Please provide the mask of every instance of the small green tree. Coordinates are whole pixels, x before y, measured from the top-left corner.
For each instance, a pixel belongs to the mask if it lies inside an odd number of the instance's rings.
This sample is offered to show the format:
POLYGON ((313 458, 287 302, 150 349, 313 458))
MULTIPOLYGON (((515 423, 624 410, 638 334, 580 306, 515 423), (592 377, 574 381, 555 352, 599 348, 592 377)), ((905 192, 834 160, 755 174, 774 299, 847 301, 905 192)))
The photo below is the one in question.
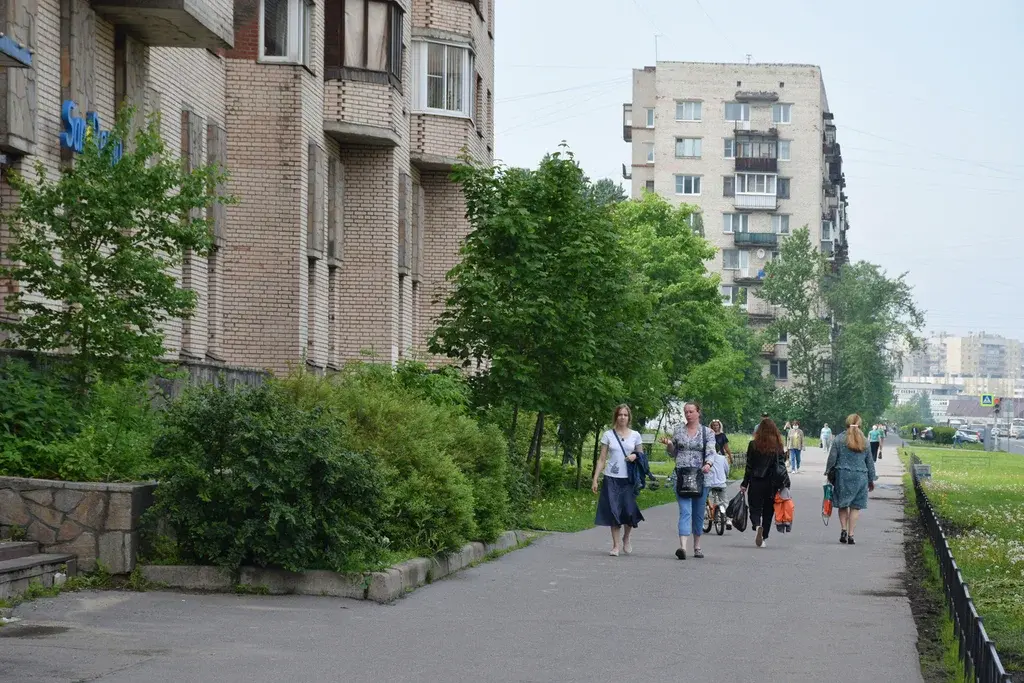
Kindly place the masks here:
POLYGON ((196 308, 196 292, 180 288, 173 273, 189 251, 203 257, 211 247, 211 228, 206 209, 216 202, 228 202, 215 191, 227 176, 221 168, 207 165, 187 172, 178 159, 166 155, 156 116, 138 132, 119 160, 120 143, 127 140, 132 113, 128 107, 122 111, 105 145, 88 130, 83 152, 53 180, 38 163, 34 181, 12 172, 8 179, 19 195, 18 205, 5 217, 12 242, 0 267, 0 275, 18 285, 5 301, 10 318, 0 325, 11 334, 5 345, 43 352, 72 352, 72 370, 82 388, 95 378, 114 379, 151 372, 164 350, 162 323, 171 318, 188 319, 196 308))

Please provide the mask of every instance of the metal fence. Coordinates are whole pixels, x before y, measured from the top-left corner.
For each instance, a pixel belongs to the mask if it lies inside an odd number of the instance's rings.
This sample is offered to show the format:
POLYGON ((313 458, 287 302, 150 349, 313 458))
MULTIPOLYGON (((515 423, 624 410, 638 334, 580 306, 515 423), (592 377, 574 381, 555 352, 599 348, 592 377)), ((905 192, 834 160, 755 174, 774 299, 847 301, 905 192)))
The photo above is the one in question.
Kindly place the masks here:
POLYGON ((921 519, 928 533, 937 558, 944 589, 948 611, 953 624, 954 635, 959 643, 959 658, 963 664, 966 679, 978 683, 1012 683, 1002 664, 994 643, 989 637, 971 597, 968 587, 952 554, 940 521, 921 485, 916 466, 921 464, 919 457, 911 452, 912 478, 921 519))

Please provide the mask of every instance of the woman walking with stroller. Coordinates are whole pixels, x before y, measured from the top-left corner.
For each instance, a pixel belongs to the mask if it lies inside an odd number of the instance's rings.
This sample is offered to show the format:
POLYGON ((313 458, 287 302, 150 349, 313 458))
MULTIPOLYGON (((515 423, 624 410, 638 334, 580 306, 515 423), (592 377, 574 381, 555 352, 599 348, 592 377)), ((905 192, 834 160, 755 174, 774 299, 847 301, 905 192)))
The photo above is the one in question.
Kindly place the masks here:
POLYGON ((866 509, 868 500, 868 493, 874 490, 874 483, 877 479, 874 459, 862 429, 862 421, 860 415, 852 414, 846 420, 847 430, 835 437, 830 450, 825 473, 829 481, 833 486, 833 503, 839 510, 838 514, 841 525, 840 543, 853 545, 855 527, 861 510, 866 509))
POLYGON ((753 439, 748 446, 746 470, 740 489, 741 492, 748 492, 748 506, 751 525, 755 528, 755 544, 763 549, 770 530, 774 513, 775 494, 783 488, 789 486, 789 478, 786 472, 786 455, 781 434, 773 421, 768 418, 763 418, 753 439))

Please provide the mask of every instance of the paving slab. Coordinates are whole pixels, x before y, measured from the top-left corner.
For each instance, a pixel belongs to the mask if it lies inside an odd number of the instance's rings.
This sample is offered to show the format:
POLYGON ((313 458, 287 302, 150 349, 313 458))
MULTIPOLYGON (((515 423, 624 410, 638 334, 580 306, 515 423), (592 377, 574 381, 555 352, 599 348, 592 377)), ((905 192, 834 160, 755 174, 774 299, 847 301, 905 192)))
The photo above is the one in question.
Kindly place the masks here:
POLYGON ((812 448, 804 454, 804 472, 793 477, 796 512, 793 533, 782 536, 773 530, 767 549, 755 549, 751 531, 704 538, 705 560, 675 560, 675 505, 645 511, 648 520, 634 533, 634 555, 609 558, 607 529, 544 536, 529 547, 437 581, 389 605, 327 597, 206 595, 167 593, 76 593, 26 604, 15 610, 22 623, 0 629, 0 681, 24 683, 134 683, 172 680, 176 683, 331 682, 593 681, 598 680, 754 682, 913 683, 922 682, 915 645, 917 636, 908 601, 903 594, 901 468, 891 449, 880 464, 881 482, 862 516, 855 547, 840 546, 837 518, 826 528, 820 516, 824 453, 812 448))

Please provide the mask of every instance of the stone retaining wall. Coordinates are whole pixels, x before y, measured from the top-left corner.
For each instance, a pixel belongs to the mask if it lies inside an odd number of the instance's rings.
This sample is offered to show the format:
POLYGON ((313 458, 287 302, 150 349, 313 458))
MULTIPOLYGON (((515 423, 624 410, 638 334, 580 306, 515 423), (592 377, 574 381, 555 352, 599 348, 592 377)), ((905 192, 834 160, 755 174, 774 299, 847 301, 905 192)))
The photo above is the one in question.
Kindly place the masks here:
POLYGON ((120 574, 132 572, 139 549, 139 530, 141 514, 151 505, 155 483, 129 483, 125 484, 83 483, 9 477, 0 477, 0 529, 9 535, 10 527, 16 525, 25 531, 27 540, 38 541, 45 553, 68 553, 77 555, 79 570, 91 571, 99 559, 111 573, 120 574))

